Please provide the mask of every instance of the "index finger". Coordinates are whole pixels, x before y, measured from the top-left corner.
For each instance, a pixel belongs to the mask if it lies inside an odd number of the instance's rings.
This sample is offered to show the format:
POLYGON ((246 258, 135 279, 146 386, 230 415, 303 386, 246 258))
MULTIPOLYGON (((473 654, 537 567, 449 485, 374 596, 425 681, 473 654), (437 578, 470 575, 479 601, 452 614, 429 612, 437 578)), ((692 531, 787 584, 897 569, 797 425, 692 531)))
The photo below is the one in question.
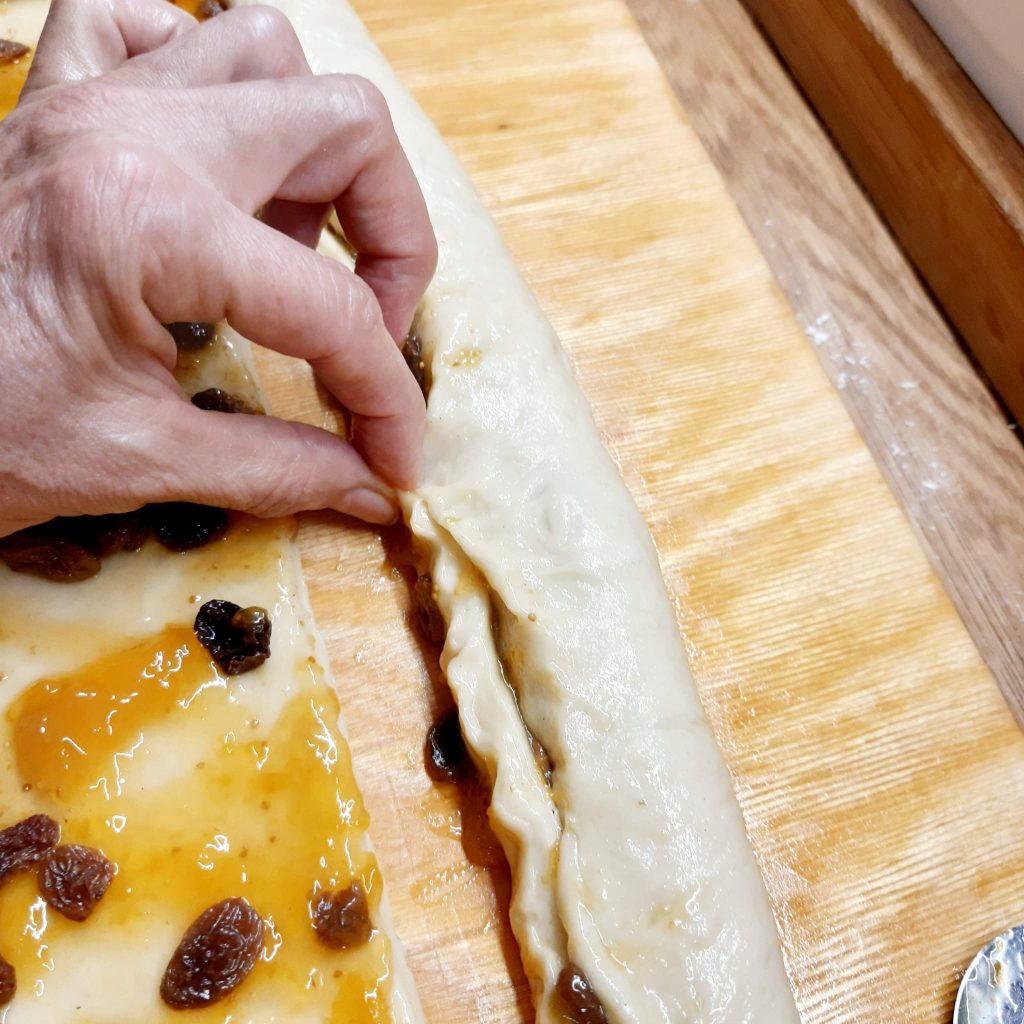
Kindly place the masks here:
POLYGON ((53 0, 42 31, 36 53, 23 93, 26 98, 36 91, 58 84, 98 77, 118 67, 134 56, 157 49, 169 40, 195 26, 195 18, 166 0, 53 0))
POLYGON ((347 236, 358 254, 356 272, 376 294, 389 333, 400 343, 409 328, 415 308, 433 274, 437 256, 436 242, 421 189, 396 135, 385 100, 371 83, 355 76, 329 75, 201 86, 166 92, 162 117, 139 119, 132 127, 171 153, 188 155, 191 169, 239 208, 250 213, 274 198, 302 204, 334 203, 347 236))
POLYGON ((226 320, 255 343, 309 361, 324 386, 351 412, 355 444, 370 468, 389 484, 408 489, 418 482, 425 411, 423 397, 399 350, 385 330, 378 304, 369 288, 340 264, 311 250, 240 211, 208 189, 199 188, 178 169, 168 165, 159 192, 187 198, 149 206, 135 240, 139 247, 139 294, 156 324, 184 320, 226 320))

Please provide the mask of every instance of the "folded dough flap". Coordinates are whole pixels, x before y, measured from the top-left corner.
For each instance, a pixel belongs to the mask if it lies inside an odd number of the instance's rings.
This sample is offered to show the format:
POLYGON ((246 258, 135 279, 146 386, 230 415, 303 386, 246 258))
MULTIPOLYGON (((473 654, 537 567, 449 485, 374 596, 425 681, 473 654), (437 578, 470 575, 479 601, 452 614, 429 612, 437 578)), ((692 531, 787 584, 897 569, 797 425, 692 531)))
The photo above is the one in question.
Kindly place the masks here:
MULTIPOLYGON (((512 831, 520 847, 552 849, 554 860, 555 937, 564 930, 566 962, 580 966, 599 994, 610 1021, 705 1020, 712 1007, 729 1008, 728 1021, 795 1019, 771 915, 725 769, 690 681, 649 540, 633 520, 610 531, 573 489, 580 477, 571 473, 515 503, 491 490, 424 488, 422 517, 430 516, 432 531, 414 530, 446 553, 433 566, 442 608, 450 623, 445 665, 472 748, 492 748, 496 770, 510 775, 507 785, 537 804, 540 772, 523 760, 533 734, 552 763, 550 797, 561 831, 557 841, 502 820, 508 804, 496 797, 491 811, 498 831, 512 831), (507 707, 500 718, 491 712, 493 696, 503 695, 507 707), (514 734, 518 748, 516 764, 502 757, 514 734)), ((546 880, 515 869, 517 903, 531 905, 530 888, 546 880)), ((548 965, 543 984, 548 992, 556 978, 548 965)), ((628 501, 628 521, 640 518, 628 501)), ((604 514, 618 496, 605 496, 604 514)))

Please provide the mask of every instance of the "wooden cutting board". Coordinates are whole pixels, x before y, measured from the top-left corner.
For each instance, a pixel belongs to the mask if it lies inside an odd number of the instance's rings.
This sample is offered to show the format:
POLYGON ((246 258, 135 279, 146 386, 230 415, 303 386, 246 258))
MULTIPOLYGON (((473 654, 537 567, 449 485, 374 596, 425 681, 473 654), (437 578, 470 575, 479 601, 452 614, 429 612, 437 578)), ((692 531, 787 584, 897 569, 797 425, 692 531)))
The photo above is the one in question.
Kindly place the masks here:
MULTIPOLYGON (((575 362, 598 424, 655 536, 700 692, 732 772, 753 841, 770 887, 805 1024, 947 1022, 959 974, 975 949, 1005 926, 1024 919, 1024 873, 1015 869, 1024 841, 1024 740, 721 184, 620 0, 362 0, 356 3, 378 43, 467 167, 575 362)), ((506 916, 508 872, 485 827, 483 794, 432 785, 423 770, 423 736, 447 697, 432 661, 411 631, 408 587, 390 554, 402 544, 327 515, 304 520, 300 540, 318 620, 327 640, 397 919, 430 1022, 530 1021, 529 1001, 506 916)), ((305 371, 274 357, 260 355, 262 377, 276 412, 326 424, 334 421, 305 371)))
MULTIPOLYGON (((1024 880, 1014 866, 1023 840, 1024 740, 714 172, 620 0, 488 0, 363 0, 358 5, 382 48, 463 160, 574 359, 598 423, 654 533, 702 697, 730 767, 772 896, 804 1022, 947 1022, 959 973, 978 946, 1009 923, 1024 921, 1024 880)), ((402 531, 381 537, 335 516, 307 516, 300 534, 313 603, 329 649, 399 928, 431 1023, 528 1022, 533 1014, 507 920, 508 872, 487 825, 481 786, 437 787, 424 774, 423 743, 427 728, 448 701, 431 652, 421 649, 411 625, 408 586, 400 570, 402 531)), ((334 426, 336 418, 301 367, 261 352, 260 369, 274 412, 334 426)))

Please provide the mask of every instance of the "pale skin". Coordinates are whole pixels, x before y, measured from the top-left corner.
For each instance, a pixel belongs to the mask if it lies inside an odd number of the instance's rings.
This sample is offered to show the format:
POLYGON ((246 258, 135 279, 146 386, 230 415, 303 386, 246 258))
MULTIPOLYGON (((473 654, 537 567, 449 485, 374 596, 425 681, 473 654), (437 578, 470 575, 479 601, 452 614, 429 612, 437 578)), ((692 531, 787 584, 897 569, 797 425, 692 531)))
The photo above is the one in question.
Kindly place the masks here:
POLYGON ((313 77, 289 22, 273 9, 244 6, 201 24, 165 0, 55 0, 19 105, 0 126, 0 423, 0 536, 57 516, 128 511, 154 501, 195 501, 269 516, 327 507, 380 524, 396 515, 396 490, 415 486, 419 475, 425 403, 399 349, 434 269, 437 249, 425 205, 379 92, 352 75, 313 77), (163 323, 226 320, 250 340, 311 364, 322 383, 352 415, 352 441, 319 429, 274 418, 201 411, 193 406, 171 376, 177 350, 163 323), (355 274, 314 252, 311 247, 332 204, 358 256, 355 274))

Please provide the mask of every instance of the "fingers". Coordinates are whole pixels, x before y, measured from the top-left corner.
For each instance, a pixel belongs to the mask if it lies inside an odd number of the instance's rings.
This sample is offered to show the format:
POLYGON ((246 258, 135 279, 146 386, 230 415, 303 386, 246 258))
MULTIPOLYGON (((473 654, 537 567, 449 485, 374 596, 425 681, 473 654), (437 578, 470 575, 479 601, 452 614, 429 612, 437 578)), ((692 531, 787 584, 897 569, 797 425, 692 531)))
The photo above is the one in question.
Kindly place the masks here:
POLYGON ((24 96, 54 85, 97 77, 118 67, 134 56, 159 48, 169 40, 195 26, 196 22, 190 15, 165 0, 53 0, 25 86, 24 96))
POLYGON ((325 76, 312 80, 300 45, 287 19, 276 10, 255 6, 229 11, 201 25, 165 0, 56 0, 29 83, 34 90, 59 82, 99 75, 117 68, 107 79, 123 86, 162 86, 166 89, 126 97, 127 111, 117 128, 131 128, 192 168, 247 213, 277 199, 269 221, 304 242, 310 241, 324 204, 334 204, 347 237, 359 254, 355 270, 376 296, 388 332, 400 345, 436 265, 436 242, 419 186, 397 139, 385 101, 372 84, 352 76, 325 76))
POLYGON ((287 355, 307 359, 323 384, 352 414, 355 443, 371 468, 392 486, 411 489, 418 482, 425 409, 421 393, 385 326, 371 289, 344 268, 209 194, 184 211, 176 201, 162 225, 151 221, 142 238, 140 293, 150 312, 161 324, 188 319, 225 320, 253 341, 287 355))
POLYGON ((118 71, 114 78, 124 84, 175 87, 219 84, 262 79, 309 76, 311 72, 301 45, 289 20, 278 9, 257 5, 248 5, 226 12, 166 41, 160 48, 137 57, 118 71))
POLYGON ((282 200, 272 200, 267 206, 261 216, 262 222, 287 235, 301 244, 312 248, 316 246, 330 209, 326 204, 308 204, 294 203, 282 200))
MULTIPOLYGON (((160 144, 177 153, 188 153, 193 169, 241 209, 249 213, 273 198, 299 204, 334 203, 347 237, 359 254, 356 271, 376 295, 387 329, 396 341, 404 339, 420 296, 425 290, 436 265, 436 242, 420 187, 396 136, 385 101, 373 86, 358 77, 338 76, 251 82, 198 88, 174 94, 174 102, 160 122, 160 144)), ((155 129, 141 122, 134 127, 149 136, 155 129)))
POLYGON ((176 401, 168 401, 160 417, 167 424, 159 443, 161 465, 156 476, 169 482, 165 491, 150 497, 154 500, 187 500, 270 516, 327 508, 343 512, 372 523, 389 523, 397 517, 396 494, 378 480, 350 445, 330 433, 313 427, 263 416, 249 416, 203 411, 176 401))

